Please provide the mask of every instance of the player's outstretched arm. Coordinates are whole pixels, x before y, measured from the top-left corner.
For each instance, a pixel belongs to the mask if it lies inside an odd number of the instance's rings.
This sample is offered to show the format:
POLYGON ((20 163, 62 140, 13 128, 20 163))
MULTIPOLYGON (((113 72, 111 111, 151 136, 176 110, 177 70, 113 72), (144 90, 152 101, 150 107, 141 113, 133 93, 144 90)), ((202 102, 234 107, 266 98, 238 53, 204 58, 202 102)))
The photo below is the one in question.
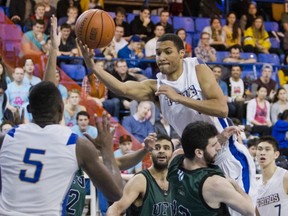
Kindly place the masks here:
POLYGON ((223 177, 217 175, 213 175, 215 176, 210 177, 204 182, 202 191, 204 199, 208 205, 215 208, 219 207, 220 203, 225 203, 229 207, 243 215, 248 216, 253 216, 255 210, 251 199, 248 194, 245 193, 239 186, 235 180, 231 179, 229 180, 223 177))
POLYGON ((108 209, 106 215, 109 216, 120 216, 122 212, 124 212, 139 196, 140 195, 144 196, 144 194, 146 190, 146 185, 147 183, 145 178, 142 174, 138 174, 128 181, 128 182, 125 186, 123 191, 123 195, 119 201, 113 203, 108 209))
POLYGON ((60 44, 61 34, 61 32, 57 33, 57 18, 53 15, 52 14, 51 21, 51 29, 50 33, 51 45, 49 52, 49 56, 48 61, 46 67, 46 69, 43 80, 46 81, 50 81, 54 83, 55 83, 56 79, 55 73, 56 69, 57 54, 58 48, 60 44))
POLYGON ((122 82, 118 80, 113 76, 102 68, 98 66, 94 63, 94 50, 90 49, 79 40, 77 40, 87 67, 97 76, 97 78, 107 86, 109 90, 120 96, 124 96, 131 99, 139 101, 148 100, 154 100, 154 94, 156 87, 156 81, 154 80, 147 80, 140 82, 136 81, 132 81, 122 82))

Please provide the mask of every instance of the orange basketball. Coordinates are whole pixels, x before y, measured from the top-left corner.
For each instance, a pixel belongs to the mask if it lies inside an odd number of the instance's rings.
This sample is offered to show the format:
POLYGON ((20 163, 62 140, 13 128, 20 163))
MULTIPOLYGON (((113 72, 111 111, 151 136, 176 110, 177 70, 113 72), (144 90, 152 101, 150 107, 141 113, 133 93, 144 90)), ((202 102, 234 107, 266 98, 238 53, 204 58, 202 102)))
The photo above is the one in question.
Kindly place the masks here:
POLYGON ((76 22, 75 28, 75 32, 77 37, 82 43, 87 45, 90 49, 101 48, 107 46, 112 40, 114 36, 115 28, 115 26, 113 18, 105 11, 97 9, 91 9, 86 11, 80 15, 76 22))

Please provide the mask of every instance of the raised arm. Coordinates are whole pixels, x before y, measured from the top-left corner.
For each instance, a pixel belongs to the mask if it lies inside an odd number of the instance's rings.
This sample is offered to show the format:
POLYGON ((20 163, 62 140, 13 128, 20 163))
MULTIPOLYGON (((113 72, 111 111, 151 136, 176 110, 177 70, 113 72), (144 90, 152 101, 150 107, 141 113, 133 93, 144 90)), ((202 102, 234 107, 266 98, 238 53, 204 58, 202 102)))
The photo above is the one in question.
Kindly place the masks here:
POLYGON ((145 100, 149 100, 154 101, 154 94, 156 87, 156 81, 154 80, 146 80, 141 82, 133 81, 122 82, 118 80, 113 76, 109 73, 95 64, 94 61, 94 51, 90 49, 85 45, 82 44, 80 40, 77 40, 83 56, 87 67, 96 75, 99 80, 105 84, 108 88, 108 89, 117 94, 120 96, 124 96, 131 99, 140 101, 145 100))

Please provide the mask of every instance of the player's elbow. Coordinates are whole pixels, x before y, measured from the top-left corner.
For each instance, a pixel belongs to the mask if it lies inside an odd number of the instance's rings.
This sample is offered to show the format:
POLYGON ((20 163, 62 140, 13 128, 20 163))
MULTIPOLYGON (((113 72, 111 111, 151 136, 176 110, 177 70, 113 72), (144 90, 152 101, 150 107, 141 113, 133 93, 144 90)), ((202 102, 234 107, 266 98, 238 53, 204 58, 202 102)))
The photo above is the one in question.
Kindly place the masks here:
POLYGON ((217 112, 217 117, 226 118, 228 115, 228 107, 227 102, 222 102, 224 103, 220 103, 217 110, 218 114, 217 112))
POLYGON ((249 216, 254 216, 255 214, 255 208, 254 210, 253 205, 250 206, 249 204, 249 208, 246 209, 242 214, 242 215, 249 216))

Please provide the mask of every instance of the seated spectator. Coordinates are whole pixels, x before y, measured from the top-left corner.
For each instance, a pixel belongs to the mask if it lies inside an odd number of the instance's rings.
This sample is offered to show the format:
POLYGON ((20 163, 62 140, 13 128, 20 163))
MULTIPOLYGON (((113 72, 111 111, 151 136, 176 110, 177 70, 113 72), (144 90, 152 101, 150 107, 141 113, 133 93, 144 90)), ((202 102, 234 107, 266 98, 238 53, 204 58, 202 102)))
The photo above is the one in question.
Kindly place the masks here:
MULTIPOLYGON (((154 31, 155 37, 149 40, 145 45, 145 56, 149 58, 155 58, 156 56, 156 45, 158 38, 165 34, 164 26, 157 24, 154 31)), ((191 52, 192 54, 192 51, 190 48, 191 52)))
POLYGON ((280 153, 285 156, 288 157, 288 142, 287 138, 288 128, 288 110, 286 110, 282 113, 280 113, 278 119, 272 129, 272 136, 278 141, 279 145, 280 153))
POLYGON ((258 61, 256 59, 251 57, 252 58, 245 59, 241 58, 240 55, 240 50, 239 46, 234 46, 229 49, 229 57, 224 58, 223 61, 223 62, 232 63, 254 63, 258 61))
MULTIPOLYGON (((133 152, 132 147, 132 138, 128 135, 121 135, 119 139, 119 150, 118 148, 115 152, 114 150, 114 156, 117 158, 127 154, 129 154, 133 152)), ((125 183, 132 177, 137 173, 141 171, 142 169, 142 161, 135 166, 127 170, 125 170, 121 171, 121 176, 125 183)))
POLYGON ((196 47, 194 51, 197 58, 198 58, 205 62, 216 62, 217 58, 216 57, 216 50, 212 47, 210 46, 209 42, 210 38, 210 34, 206 32, 202 32, 200 36, 200 42, 198 46, 196 47))
POLYGON ((252 156, 255 166, 256 170, 256 174, 261 174, 261 169, 258 162, 256 158, 256 154, 257 146, 258 138, 254 138, 249 140, 248 139, 247 147, 251 156, 252 156))
POLYGON ((55 76, 56 76, 55 79, 55 84, 57 87, 62 97, 64 104, 66 103, 66 99, 68 98, 68 93, 67 89, 64 85, 60 84, 60 83, 62 79, 60 71, 56 69, 55 76))
POLYGON ((7 87, 6 83, 0 82, 0 102, 1 100, 0 107, 0 124, 5 120, 14 121, 14 116, 12 112, 7 106, 8 102, 7 95, 6 96, 5 92, 7 88, 7 87))
POLYGON ((139 16, 135 16, 134 20, 132 20, 130 24, 131 28, 131 35, 137 35, 145 42, 146 42, 153 37, 154 29, 154 25, 150 18, 150 10, 148 7, 144 6, 143 6, 140 11, 140 15, 139 16))
POLYGON ((276 92, 277 88, 277 84, 271 77, 273 69, 273 67, 269 64, 264 64, 262 68, 262 75, 257 80, 253 81, 251 88, 253 98, 256 94, 256 88, 257 90, 258 86, 264 86, 267 90, 267 100, 271 101, 273 98, 276 92))
POLYGON ((78 0, 59 0, 57 3, 56 11, 56 15, 59 21, 61 17, 63 17, 67 16, 67 12, 69 7, 74 7, 78 8, 78 14, 81 14, 82 12, 81 6, 80 5, 80 1, 78 0))
MULTIPOLYGON (((158 107, 156 106, 154 102, 150 101, 148 101, 150 104, 150 111, 148 111, 145 117, 145 119, 150 121, 152 125, 154 125, 156 121, 160 119, 160 111, 158 107)), ((133 115, 137 112, 137 109, 139 105, 138 101, 134 100, 132 100, 130 104, 130 114, 133 115)))
MULTIPOLYGON (((7 80, 8 78, 11 79, 8 76, 6 66, 4 62, 0 60, 0 85, 1 83, 0 87, 5 91, 7 88, 7 82, 8 84, 7 80)), ((11 80, 10 81, 11 83, 11 80)))
POLYGON ((20 0, 22 1, 16 0, 10 0, 9 11, 10 18, 13 23, 21 25, 23 28, 24 22, 24 21, 34 14, 34 10, 35 4, 36 4, 34 0, 24 0, 26 1, 20 0))
POLYGON ((288 67, 286 67, 288 63, 288 56, 285 56, 284 63, 284 67, 281 67, 278 72, 278 78, 280 86, 285 88, 287 92, 288 90, 288 67))
POLYGON ((278 88, 274 97, 272 101, 271 108, 271 116, 272 124, 274 125, 278 119, 279 114, 285 112, 283 111, 288 109, 287 94, 286 90, 282 87, 281 87, 279 88, 278 88))
POLYGON ((34 8, 34 14, 24 21, 24 28, 25 32, 32 30, 33 26, 33 22, 36 20, 43 20, 44 24, 44 32, 45 34, 49 34, 50 32, 50 18, 46 17, 45 14, 45 4, 41 3, 37 3, 34 8))
POLYGON ((151 106, 150 107, 150 102, 146 101, 141 101, 138 106, 137 108, 137 112, 133 115, 128 116, 124 118, 122 122, 122 126, 131 134, 132 134, 141 144, 148 135, 150 133, 154 132, 154 130, 153 126, 150 121, 145 118, 148 112, 150 112, 151 106))
POLYGON ((45 53, 43 48, 44 48, 46 44, 46 40, 48 39, 48 34, 47 36, 44 32, 44 21, 42 20, 34 20, 33 22, 33 26, 32 30, 25 33, 22 38, 21 45, 22 55, 27 57, 38 57, 45 53))
POLYGON ((180 28, 176 31, 176 35, 178 35, 182 40, 184 45, 185 53, 185 57, 192 57, 192 48, 190 43, 186 41, 187 34, 185 29, 184 28, 180 28))
POLYGON ((257 16, 257 6, 255 1, 251 1, 248 6, 247 10, 246 10, 247 12, 241 16, 240 21, 240 27, 243 34, 245 30, 252 26, 252 25, 254 21, 257 16))
POLYGON ((41 79, 38 77, 34 76, 34 71, 35 67, 33 62, 32 59, 26 59, 25 63, 23 68, 25 73, 24 76, 23 83, 26 85, 33 86, 41 82, 41 79))
POLYGON ((76 117, 78 112, 82 111, 86 111, 86 109, 84 106, 80 105, 79 106, 80 100, 80 93, 77 89, 73 89, 69 91, 68 94, 67 102, 64 107, 64 111, 63 116, 65 125, 69 127, 71 127, 77 124, 76 117))
MULTIPOLYGON (((103 48, 102 52, 106 60, 110 61, 114 58, 117 58, 117 53, 115 48, 115 44, 113 40, 110 43, 110 44, 103 48)), ((107 70, 110 71, 112 70, 107 70)), ((113 65, 113 62, 112 63, 113 65)))
POLYGON ((206 26, 203 30, 203 32, 205 32, 209 33, 210 38, 209 39, 210 46, 214 48, 218 51, 224 51, 228 48, 226 38, 226 34, 222 27, 220 18, 216 17, 212 18, 211 17, 210 26, 206 26))
POLYGON ((50 4, 50 0, 42 0, 42 2, 45 6, 45 12, 44 16, 50 18, 51 16, 56 14, 56 8, 50 4))
POLYGON ((75 25, 77 20, 78 14, 79 16, 79 11, 77 7, 72 6, 67 9, 67 16, 63 17, 62 18, 58 20, 58 26, 60 26, 60 29, 63 24, 67 24, 70 25, 71 33, 71 34, 73 38, 77 37, 75 35, 74 29, 75 31, 75 25))
POLYGON ((24 72, 23 68, 16 67, 13 72, 12 77, 13 75, 13 82, 12 82, 9 84, 5 93, 6 93, 8 103, 7 104, 7 108, 11 110, 14 114, 18 108, 18 111, 22 105, 27 102, 28 102, 28 97, 30 88, 31 87, 23 82, 24 76, 24 72))
POLYGON ((272 123, 270 119, 270 105, 269 101, 265 100, 265 99, 267 95, 267 89, 263 86, 259 86, 257 89, 257 94, 256 98, 253 99, 248 102, 247 109, 247 118, 246 116, 247 121, 247 125, 250 125, 252 128, 252 134, 258 134, 258 136, 271 135, 271 129, 272 123))
POLYGON ((5 120, 1 123, 0 127, 0 131, 2 136, 6 134, 7 134, 8 131, 14 127, 15 127, 15 125, 12 121, 6 120, 5 120))
POLYGON ((240 29, 236 21, 236 15, 234 12, 230 12, 226 17, 226 25, 222 27, 226 35, 226 40, 228 48, 231 48, 235 46, 241 47, 241 41, 242 43, 241 36, 242 34, 240 29))
POLYGON ((118 51, 126 46, 129 43, 124 39, 123 35, 124 37, 124 27, 122 26, 117 26, 116 24, 115 31, 115 32, 113 40, 114 41, 116 54, 118 55, 118 51))
POLYGON ((124 30, 123 35, 122 35, 126 41, 129 41, 131 37, 131 32, 130 28, 131 28, 128 22, 125 21, 126 13, 125 9, 122 7, 117 7, 115 10, 115 19, 114 17, 115 26, 122 26, 124 30))
POLYGON ((58 56, 71 56, 71 57, 75 56, 79 56, 79 52, 77 47, 75 38, 71 35, 72 29, 70 25, 66 23, 63 23, 60 28, 61 34, 62 32, 61 37, 60 44, 58 50, 59 48, 58 56))
POLYGON ((222 71, 222 67, 220 65, 217 65, 213 66, 212 70, 216 79, 216 80, 218 83, 225 97, 226 96, 227 98, 228 94, 228 88, 226 82, 225 83, 222 79, 221 81, 222 71))
MULTIPOLYGON (((90 73, 90 74, 84 77, 82 83, 82 96, 88 100, 92 100, 100 107, 102 107, 109 113, 113 116, 119 118, 120 101, 118 98, 108 99, 108 90, 104 84, 98 80, 98 79, 94 73, 90 73)), ((104 68, 104 61, 97 60, 96 65, 97 63, 100 67, 104 68)))
POLYGON ((76 117, 77 125, 72 126, 71 129, 74 133, 76 133, 79 137, 86 138, 84 134, 88 134, 89 135, 94 139, 97 137, 98 133, 98 131, 96 127, 89 125, 90 117, 89 113, 85 111, 81 111, 77 113, 76 117))
POLYGON ((168 23, 170 15, 169 16, 169 11, 165 9, 163 9, 160 13, 160 22, 157 23, 157 25, 159 24, 163 26, 165 30, 165 33, 174 33, 174 29, 173 25, 172 25, 168 23))
POLYGON ((245 30, 244 35, 244 45, 243 50, 246 52, 252 52, 257 54, 260 53, 269 53, 269 51, 271 47, 271 45, 268 32, 265 30, 263 18, 261 16, 257 16, 254 21, 252 25, 252 26, 245 30))

